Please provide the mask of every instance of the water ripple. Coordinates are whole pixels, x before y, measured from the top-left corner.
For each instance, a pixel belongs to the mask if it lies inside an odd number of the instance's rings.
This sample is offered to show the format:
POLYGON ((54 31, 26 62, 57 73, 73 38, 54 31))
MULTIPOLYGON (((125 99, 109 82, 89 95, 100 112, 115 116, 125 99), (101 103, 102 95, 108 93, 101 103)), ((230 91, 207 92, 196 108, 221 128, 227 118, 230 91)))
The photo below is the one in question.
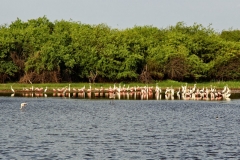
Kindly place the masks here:
POLYGON ((228 103, 217 102, 183 101, 157 101, 151 100, 147 101, 135 100, 116 100, 114 105, 110 105, 108 100, 52 99, 36 98, 36 99, 0 97, 1 124, 0 145, 0 159, 240 159, 240 148, 239 144, 240 136, 240 106, 238 100, 234 100, 228 103), (20 102, 27 102, 28 104, 24 110, 20 110, 20 102))

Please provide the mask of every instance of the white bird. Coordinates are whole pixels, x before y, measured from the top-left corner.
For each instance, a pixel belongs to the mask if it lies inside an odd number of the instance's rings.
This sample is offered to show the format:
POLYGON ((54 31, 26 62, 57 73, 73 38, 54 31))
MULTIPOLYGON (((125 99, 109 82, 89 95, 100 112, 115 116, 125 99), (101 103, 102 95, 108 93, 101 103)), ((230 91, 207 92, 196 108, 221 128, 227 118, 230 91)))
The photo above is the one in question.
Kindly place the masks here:
POLYGON ((24 105, 27 105, 27 103, 21 103, 21 105, 20 109, 22 109, 26 106, 24 105))
POLYGON ((44 91, 45 94, 47 91, 47 85, 44 91))
POLYGON ((15 92, 14 90, 11 85, 11 90, 14 94, 15 92))
POLYGON ((177 96, 180 100, 180 91, 181 93, 180 88, 179 86, 179 90, 177 92, 177 96))
POLYGON ((115 99, 115 92, 113 92, 113 93, 109 95, 109 99, 115 99))
POLYGON ((68 89, 69 93, 71 90, 70 85, 72 84, 69 84, 68 89))

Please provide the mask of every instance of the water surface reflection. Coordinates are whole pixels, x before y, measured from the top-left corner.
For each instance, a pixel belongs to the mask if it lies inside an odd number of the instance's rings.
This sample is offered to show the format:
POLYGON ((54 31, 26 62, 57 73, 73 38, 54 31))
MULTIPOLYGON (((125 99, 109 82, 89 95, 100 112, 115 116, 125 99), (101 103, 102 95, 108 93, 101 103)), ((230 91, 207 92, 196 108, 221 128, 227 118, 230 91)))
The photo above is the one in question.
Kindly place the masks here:
MULTIPOLYGON (((180 96, 176 93, 173 95, 167 95, 163 93, 161 94, 142 94, 138 92, 135 92, 131 93, 128 92, 124 93, 115 93, 114 99, 133 100, 192 100, 217 101, 228 101, 232 99, 240 99, 240 93, 232 93, 230 98, 226 98, 218 97, 211 98, 210 96, 206 98, 198 97, 184 97, 180 96)), ((44 98, 51 97, 60 97, 65 98, 84 99, 109 99, 109 97, 111 97, 113 93, 99 93, 89 92, 69 93, 64 93, 66 94, 58 93, 44 93, 24 92, 19 92, 17 93, 0 93, 0 98, 1 96, 14 97, 46 97, 44 98)))
POLYGON ((0 97, 1 128, 0 141, 0 159, 232 159, 236 159, 240 158, 240 148, 239 144, 240 132, 240 109, 239 100, 225 101, 162 101, 150 100, 146 101, 138 100, 114 100, 114 104, 110 104, 110 100, 59 98, 42 98, 0 97), (20 110, 20 102, 28 102, 26 109, 20 110))

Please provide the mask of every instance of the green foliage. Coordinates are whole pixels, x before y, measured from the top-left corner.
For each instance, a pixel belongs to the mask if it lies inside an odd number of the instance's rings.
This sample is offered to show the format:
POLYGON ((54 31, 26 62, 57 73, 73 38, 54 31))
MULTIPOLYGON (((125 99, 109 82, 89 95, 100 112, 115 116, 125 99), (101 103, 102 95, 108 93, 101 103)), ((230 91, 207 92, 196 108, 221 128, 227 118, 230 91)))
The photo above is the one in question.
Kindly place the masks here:
POLYGON ((228 31, 222 31, 220 37, 228 41, 239 42, 240 42, 240 30, 230 30, 228 31))
POLYGON ((84 24, 78 22, 59 20, 61 21, 50 22, 45 16, 36 19, 32 19, 25 22, 19 19, 13 22, 9 25, 4 25, 0 26, 0 60, 1 64, 0 68, 1 82, 7 79, 15 81, 28 80, 36 80, 37 82, 86 81, 93 80, 99 82, 105 82, 138 81, 143 77, 158 81, 166 79, 181 81, 228 80, 236 80, 240 79, 240 68, 239 66, 240 58, 239 30, 224 31, 220 34, 215 32, 210 26, 204 27, 200 24, 195 24, 191 26, 187 26, 181 21, 174 26, 170 26, 164 29, 160 29, 152 26, 137 26, 123 30, 113 29, 105 24, 92 25, 84 24))
POLYGON ((188 72, 187 77, 191 78, 189 79, 194 79, 194 81, 200 80, 206 78, 207 76, 207 74, 209 70, 208 65, 201 60, 198 56, 193 54, 194 55, 189 56, 187 60, 188 64, 188 72))
POLYGON ((17 73, 17 68, 12 62, 8 61, 9 62, 4 61, 0 61, 0 67, 1 65, 0 70, 0 74, 6 74, 12 76, 13 76, 16 71, 17 73))

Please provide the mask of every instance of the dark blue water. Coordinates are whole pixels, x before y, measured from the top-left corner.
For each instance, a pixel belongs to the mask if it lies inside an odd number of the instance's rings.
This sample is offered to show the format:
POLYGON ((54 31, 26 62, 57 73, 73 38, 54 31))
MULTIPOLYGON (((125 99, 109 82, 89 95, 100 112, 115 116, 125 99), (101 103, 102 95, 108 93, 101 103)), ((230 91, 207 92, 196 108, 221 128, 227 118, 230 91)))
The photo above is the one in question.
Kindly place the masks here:
POLYGON ((168 100, 114 100, 112 105, 109 100, 100 100, 57 98, 33 98, 11 97, 0 97, 0 159, 84 159, 192 159, 240 159, 240 100, 222 101, 198 101, 168 100), (20 103, 27 102, 28 104, 24 109, 20 110, 20 103))

